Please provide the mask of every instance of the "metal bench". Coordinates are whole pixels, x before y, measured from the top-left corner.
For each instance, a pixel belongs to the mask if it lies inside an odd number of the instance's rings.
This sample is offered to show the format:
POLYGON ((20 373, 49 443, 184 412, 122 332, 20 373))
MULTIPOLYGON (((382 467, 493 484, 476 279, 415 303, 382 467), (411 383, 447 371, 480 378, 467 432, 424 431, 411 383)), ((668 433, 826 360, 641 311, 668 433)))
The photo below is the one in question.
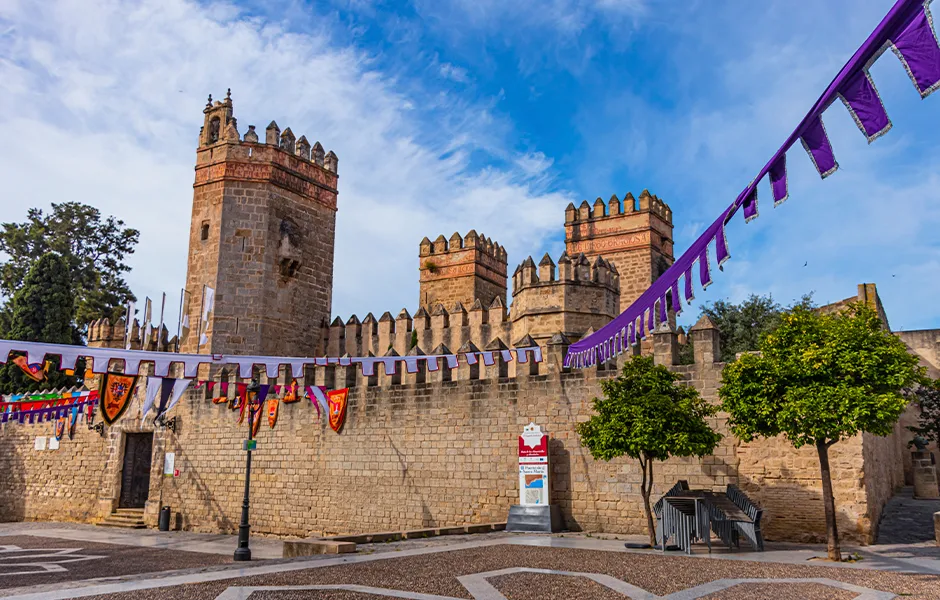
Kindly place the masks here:
POLYGON ((700 496, 675 496, 663 497, 662 514, 662 532, 660 541, 662 552, 666 551, 666 540, 671 537, 675 540, 677 546, 688 554, 691 554, 691 545, 697 540, 704 541, 711 553, 710 532, 710 512, 707 498, 700 496))
POLYGON ((671 496, 681 495, 689 491, 689 486, 687 480, 679 480, 656 502, 653 508, 656 529, 655 538, 657 542, 664 542, 662 535, 663 527, 662 525, 664 500, 671 496))
POLYGON ((763 510, 755 504, 736 486, 729 484, 726 491, 726 495, 751 521, 732 521, 733 528, 730 532, 730 540, 739 546, 738 535, 743 535, 756 550, 764 551, 764 543, 761 528, 761 521, 763 510))

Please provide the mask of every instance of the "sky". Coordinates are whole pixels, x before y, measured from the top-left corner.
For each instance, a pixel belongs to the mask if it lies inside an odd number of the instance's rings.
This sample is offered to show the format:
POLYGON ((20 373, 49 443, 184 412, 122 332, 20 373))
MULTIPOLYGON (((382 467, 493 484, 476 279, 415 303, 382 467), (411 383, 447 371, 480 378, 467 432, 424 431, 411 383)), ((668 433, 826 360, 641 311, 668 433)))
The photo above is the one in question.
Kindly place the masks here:
MULTIPOLYGON (((176 0, 4 0, 0 5, 0 163, 0 222, 23 221, 28 208, 69 200, 89 203, 142 232, 127 278, 139 300, 168 293, 167 321, 174 322, 185 275, 196 142, 208 93, 219 100, 230 87, 240 130, 253 123, 261 132, 272 119, 340 157, 333 313, 343 318, 417 308, 419 241, 474 229, 507 247, 510 272, 528 256, 561 255, 565 205, 649 189, 673 208, 677 257, 756 175, 845 62, 890 8, 891 0, 741 0, 668 2, 664 0, 358 0, 207 2, 176 0)), ((790 200, 774 209, 766 181, 759 185, 760 218, 746 225, 739 215, 727 229, 731 259, 695 301, 739 301, 755 292, 788 303, 811 291, 819 304, 853 296, 859 283, 876 282, 894 331, 940 327, 940 149, 935 142, 940 115, 940 93, 922 101, 894 55, 887 52, 871 71, 895 128, 869 146, 840 102, 823 115, 841 170, 822 182, 799 144, 789 152, 790 200)), ((686 312, 680 322, 693 322, 698 310, 686 312)))

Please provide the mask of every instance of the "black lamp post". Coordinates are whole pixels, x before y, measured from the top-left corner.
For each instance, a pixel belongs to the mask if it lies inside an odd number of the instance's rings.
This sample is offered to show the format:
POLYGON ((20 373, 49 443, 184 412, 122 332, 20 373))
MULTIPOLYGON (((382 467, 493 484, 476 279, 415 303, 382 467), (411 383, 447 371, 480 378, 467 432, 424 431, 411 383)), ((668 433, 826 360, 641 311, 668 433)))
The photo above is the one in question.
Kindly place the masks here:
POLYGON ((243 401, 248 403, 247 408, 249 412, 248 425, 248 437, 244 447, 247 455, 246 461, 245 488, 242 508, 241 521, 238 534, 238 548, 234 551, 234 561, 251 561, 251 551, 249 547, 249 540, 250 526, 248 521, 249 517, 249 504, 250 480, 254 411, 253 401, 260 389, 260 385, 257 379, 253 378, 247 387, 245 397, 243 401))

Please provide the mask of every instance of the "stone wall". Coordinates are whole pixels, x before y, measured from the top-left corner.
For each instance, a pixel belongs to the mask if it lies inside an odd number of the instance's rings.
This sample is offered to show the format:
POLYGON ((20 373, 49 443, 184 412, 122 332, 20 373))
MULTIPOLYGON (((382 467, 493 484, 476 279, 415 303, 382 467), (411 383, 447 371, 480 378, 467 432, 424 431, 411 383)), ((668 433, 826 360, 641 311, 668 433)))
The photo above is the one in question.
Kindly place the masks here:
MULTIPOLYGON (((346 428, 336 435, 306 401, 282 406, 276 428, 270 429, 264 415, 252 468, 252 530, 259 533, 299 536, 450 525, 503 520, 517 498, 516 439, 524 425, 535 421, 551 434, 552 491, 570 529, 614 533, 642 533, 645 527, 639 495, 640 470, 633 460, 595 461, 580 444, 574 427, 591 416, 591 399, 599 393, 598 381, 615 373, 613 369, 566 371, 560 367, 565 347, 558 337, 544 349, 546 361, 520 370, 509 378, 507 364, 461 366, 456 371, 386 374, 363 378, 353 366, 317 369, 309 377, 328 386, 352 385, 346 428)), ((240 516, 245 455, 241 448, 247 425, 236 426, 237 414, 207 398, 205 388, 189 392, 174 412, 181 418, 178 432, 157 429, 147 519, 154 526, 161 501, 180 513, 186 530, 234 532, 240 516), (174 451, 178 479, 159 476, 166 451, 174 451)), ((119 493, 124 431, 153 430, 148 418, 141 428, 138 397, 126 416, 101 439, 83 430, 76 441, 63 441, 60 451, 33 452, 32 440, 52 427, 6 424, 0 431, 0 458, 10 463, 0 470, 0 489, 15 490, 4 518, 67 518, 87 521, 103 517, 115 507, 119 493), (69 507, 45 502, 54 497, 68 498, 69 507)), ((682 478, 694 487, 723 490, 728 483, 738 484, 766 509, 766 537, 771 540, 820 541, 824 533, 818 462, 812 449, 795 450, 782 438, 742 444, 729 435, 721 414, 712 423, 726 437, 711 457, 669 461, 655 466, 655 496, 682 478)), ((839 525, 846 541, 870 542, 883 502, 895 485, 896 459, 882 447, 896 442, 856 437, 836 444, 831 451, 839 525)), ((697 364, 671 367, 712 402, 720 380, 717 332, 706 325, 692 329, 697 364)), ((674 363, 675 333, 658 332, 654 344, 657 362, 674 363)))
POLYGON ((75 439, 71 440, 65 435, 56 450, 47 450, 39 451, 33 448, 37 437, 52 438, 54 421, 29 425, 9 424, 0 425, 0 521, 49 520, 86 521, 94 517, 98 511, 99 489, 105 486, 108 474, 109 441, 96 432, 90 431, 81 420, 76 427, 75 439))

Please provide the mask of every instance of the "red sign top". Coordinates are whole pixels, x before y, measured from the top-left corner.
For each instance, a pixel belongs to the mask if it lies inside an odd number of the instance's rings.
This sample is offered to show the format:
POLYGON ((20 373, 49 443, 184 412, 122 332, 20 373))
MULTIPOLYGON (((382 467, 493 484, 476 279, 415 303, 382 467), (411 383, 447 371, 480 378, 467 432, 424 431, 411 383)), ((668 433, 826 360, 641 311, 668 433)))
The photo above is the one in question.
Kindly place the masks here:
POLYGON ((519 458, 525 458, 548 457, 548 435, 541 435, 539 439, 532 436, 519 436, 519 458))

